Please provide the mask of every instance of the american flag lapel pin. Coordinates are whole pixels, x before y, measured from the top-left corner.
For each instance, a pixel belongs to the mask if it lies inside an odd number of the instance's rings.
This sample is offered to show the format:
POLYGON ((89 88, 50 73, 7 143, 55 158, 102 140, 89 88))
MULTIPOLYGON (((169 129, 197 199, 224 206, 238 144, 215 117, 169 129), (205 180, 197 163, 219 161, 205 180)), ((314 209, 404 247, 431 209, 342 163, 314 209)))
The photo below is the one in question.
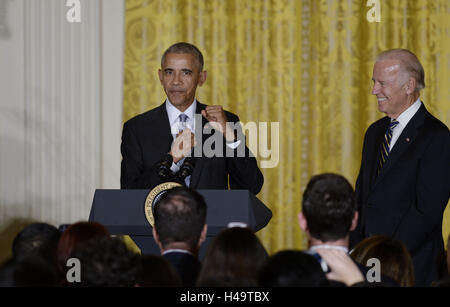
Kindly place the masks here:
POLYGON ((407 137, 406 140, 406 142, 410 142, 410 138, 407 137))

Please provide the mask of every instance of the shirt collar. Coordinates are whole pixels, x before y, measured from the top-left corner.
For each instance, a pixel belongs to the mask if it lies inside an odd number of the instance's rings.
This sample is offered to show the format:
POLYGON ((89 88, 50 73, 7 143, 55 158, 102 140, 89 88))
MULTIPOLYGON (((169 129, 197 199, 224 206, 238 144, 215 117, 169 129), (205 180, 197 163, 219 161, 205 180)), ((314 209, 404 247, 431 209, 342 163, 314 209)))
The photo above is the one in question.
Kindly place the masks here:
POLYGON ((189 121, 192 121, 194 119, 194 115, 196 110, 197 102, 196 98, 194 98, 194 100, 192 104, 183 112, 179 111, 169 100, 168 98, 167 98, 165 103, 168 116, 170 125, 172 126, 178 119, 179 115, 182 113, 186 114, 189 118, 189 121))
POLYGON ((163 255, 174 252, 189 254, 193 256, 193 255, 190 251, 182 249, 167 249, 169 250, 165 250, 162 254, 163 255))
POLYGON ((419 109, 422 103, 421 102, 419 97, 411 106, 402 113, 401 114, 396 120, 400 123, 402 127, 405 127, 411 119, 419 109))
POLYGON ((350 252, 349 251, 347 247, 334 245, 322 244, 323 245, 318 245, 312 246, 311 245, 310 250, 316 251, 316 249, 320 248, 329 249, 333 249, 340 250, 346 253, 350 252))

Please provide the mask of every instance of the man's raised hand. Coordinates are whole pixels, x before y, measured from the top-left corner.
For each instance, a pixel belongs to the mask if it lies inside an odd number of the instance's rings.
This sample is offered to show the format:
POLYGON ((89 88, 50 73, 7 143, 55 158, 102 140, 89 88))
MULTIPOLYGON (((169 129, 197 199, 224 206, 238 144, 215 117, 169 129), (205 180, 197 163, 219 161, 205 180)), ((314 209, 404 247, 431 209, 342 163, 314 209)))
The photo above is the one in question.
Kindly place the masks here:
POLYGON ((235 140, 234 132, 227 123, 227 119, 224 111, 222 107, 218 105, 216 106, 208 106, 203 110, 201 112, 202 116, 206 118, 211 126, 216 130, 220 131, 225 137, 226 141, 231 142, 235 140))
POLYGON ((190 129, 186 129, 177 134, 177 135, 172 145, 171 149, 170 154, 173 158, 173 162, 176 163, 185 157, 190 153, 192 148, 196 145, 196 143, 194 135, 190 129))

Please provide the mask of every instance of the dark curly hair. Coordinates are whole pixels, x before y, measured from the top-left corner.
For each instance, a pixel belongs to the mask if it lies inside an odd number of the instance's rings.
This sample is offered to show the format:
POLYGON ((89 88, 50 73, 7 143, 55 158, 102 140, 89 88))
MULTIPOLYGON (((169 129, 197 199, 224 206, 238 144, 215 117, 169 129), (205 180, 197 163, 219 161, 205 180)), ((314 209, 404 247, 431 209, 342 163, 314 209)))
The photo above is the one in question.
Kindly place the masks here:
POLYGON ((349 234, 352 222, 356 209, 356 203, 353 188, 346 178, 338 174, 324 173, 311 178, 303 194, 302 211, 307 221, 311 236, 324 242, 329 241, 335 241, 344 237, 349 234))
POLYGON ((74 282, 70 286, 101 287, 119 287, 117 286, 131 287, 136 285, 138 274, 140 271, 140 266, 139 255, 129 250, 121 239, 108 237, 98 237, 88 241, 85 245, 74 250, 71 257, 76 258, 80 261, 81 269, 81 283, 74 282))

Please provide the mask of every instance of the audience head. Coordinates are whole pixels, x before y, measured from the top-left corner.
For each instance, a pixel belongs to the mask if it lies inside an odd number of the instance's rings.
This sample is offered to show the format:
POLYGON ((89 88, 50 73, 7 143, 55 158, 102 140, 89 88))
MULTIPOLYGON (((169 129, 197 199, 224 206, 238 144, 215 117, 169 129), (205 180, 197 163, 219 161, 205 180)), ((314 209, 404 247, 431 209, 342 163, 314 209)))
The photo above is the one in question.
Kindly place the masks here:
POLYGON ((251 229, 238 227, 233 227, 221 231, 208 247, 198 279, 197 285, 202 286, 257 286, 257 276, 258 272, 268 257, 268 255, 264 247, 251 229))
POLYGON ((18 233, 13 242, 12 249, 13 258, 16 259, 27 256, 39 255, 53 264, 55 263, 56 253, 59 237, 60 239, 60 231, 54 226, 44 223, 32 223, 24 228, 21 232, 18 233))
POLYGON ((167 191, 156 204, 153 209, 154 221, 153 235, 155 240, 160 247, 162 251, 173 248, 185 249, 196 254, 201 244, 206 238, 207 227, 206 222, 207 206, 202 196, 194 190, 184 187, 177 187, 167 191))
POLYGON ((351 230, 355 228, 357 224, 358 214, 356 210, 356 203, 352 186, 343 176, 336 174, 327 173, 318 175, 312 177, 307 185, 303 195, 302 210, 299 215, 299 222, 301 227, 311 238, 325 242, 331 242, 346 238, 348 239, 351 230))
POLYGON ((71 255, 75 248, 83 246, 91 239, 98 237, 108 237, 109 233, 107 229, 100 223, 89 221, 91 222, 78 222, 69 226, 63 233, 60 238, 57 250, 58 260, 58 268, 61 274, 63 275, 62 278, 65 279, 65 273, 67 270, 66 264, 68 259, 71 258, 71 255))
POLYGON ((69 285, 73 286, 96 287, 119 287, 117 286, 131 287, 136 285, 141 269, 141 264, 139 260, 140 255, 133 252, 128 249, 123 241, 118 238, 100 236, 89 240, 84 246, 76 248, 72 254, 72 257, 80 260, 81 276, 81 283, 75 282, 69 285))
POLYGON ((47 259, 44 259, 45 256, 38 254, 28 254, 15 259, 12 259, 3 265, 0 269, 0 287, 50 287, 57 286, 57 276, 55 268, 47 259))
POLYGON ((259 282, 259 286, 266 287, 300 287, 309 286, 313 287, 330 286, 326 276, 317 260, 313 256, 301 251, 293 250, 285 250, 272 255, 264 265, 261 270, 258 278, 259 282))
POLYGON ((356 261, 366 266, 368 259, 375 258, 379 260, 381 265, 381 273, 395 280, 401 286, 414 286, 414 272, 412 259, 409 252, 402 242, 389 237, 380 235, 376 235, 367 238, 357 244, 354 248, 350 255, 356 261))
POLYGON ((141 258, 141 265, 142 269, 139 275, 138 286, 143 287, 179 287, 183 286, 182 281, 180 277, 176 271, 172 266, 166 259, 159 255, 142 255, 141 258))

